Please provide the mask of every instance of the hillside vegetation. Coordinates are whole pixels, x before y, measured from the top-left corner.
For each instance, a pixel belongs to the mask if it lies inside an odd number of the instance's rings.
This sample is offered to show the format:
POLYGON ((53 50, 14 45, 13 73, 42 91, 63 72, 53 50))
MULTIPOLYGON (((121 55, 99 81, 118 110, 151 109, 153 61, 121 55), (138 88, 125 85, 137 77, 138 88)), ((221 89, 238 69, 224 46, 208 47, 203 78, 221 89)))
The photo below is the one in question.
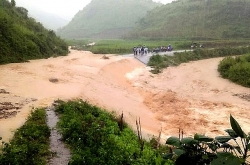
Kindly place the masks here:
POLYGON ((138 27, 127 37, 132 38, 147 38, 151 39, 170 38, 202 39, 235 38, 250 38, 250 31, 249 27, 250 19, 250 0, 182 0, 178 0, 166 5, 158 7, 147 13, 147 14, 144 18, 140 19, 138 27))
POLYGON ((236 83, 246 87, 250 87, 250 55, 249 53, 247 54, 242 56, 234 57, 227 57, 223 59, 220 63, 218 67, 218 71, 219 71, 223 78, 226 78, 236 83))
POLYGON ((152 0, 125 0, 121 1, 113 0, 92 0, 90 4, 88 5, 82 10, 78 12, 68 25, 57 31, 59 35, 65 38, 119 38, 126 33, 135 27, 138 20, 145 16, 147 12, 151 10, 155 7, 161 5, 158 3, 152 2, 152 0))
POLYGON ((28 10, 22 7, 15 7, 15 1, 13 0, 10 2, 6 0, 0 0, 0 64, 16 62, 23 62, 32 59, 43 58, 47 58, 51 56, 62 55, 66 55, 68 52, 68 47, 66 43, 56 35, 53 31, 45 29, 42 24, 37 22, 32 18, 28 17, 28 10))

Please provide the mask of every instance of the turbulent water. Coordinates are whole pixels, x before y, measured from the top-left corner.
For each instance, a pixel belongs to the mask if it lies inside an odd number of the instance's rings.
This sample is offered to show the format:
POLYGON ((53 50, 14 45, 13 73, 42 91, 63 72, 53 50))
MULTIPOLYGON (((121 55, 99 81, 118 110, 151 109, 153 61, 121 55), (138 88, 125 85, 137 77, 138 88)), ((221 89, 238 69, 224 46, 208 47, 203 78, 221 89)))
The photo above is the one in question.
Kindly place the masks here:
POLYGON ((95 55, 89 52, 71 50, 71 52, 68 56, 30 61, 29 63, 23 63, 3 65, 0 66, 0 109, 0 134, 5 142, 13 136, 13 131, 24 123, 31 110, 37 107, 49 107, 56 99, 63 99, 63 100, 80 98, 98 106, 105 108, 110 111, 115 111, 118 115, 123 112, 125 121, 135 128, 135 121, 139 116, 141 119, 142 131, 145 137, 148 135, 158 135, 158 131, 162 128, 162 140, 171 135, 178 136, 178 130, 183 129, 186 137, 198 133, 214 136, 223 134, 225 129, 230 128, 229 121, 229 115, 232 114, 247 132, 250 127, 250 103, 246 96, 250 95, 250 89, 242 87, 220 77, 216 69, 221 58, 208 59, 184 64, 177 67, 170 67, 158 75, 154 75, 149 72, 150 69, 140 62, 131 57, 109 55, 105 55, 110 58, 103 58, 103 55, 95 55), (5 111, 1 111, 1 107, 5 107, 5 111))

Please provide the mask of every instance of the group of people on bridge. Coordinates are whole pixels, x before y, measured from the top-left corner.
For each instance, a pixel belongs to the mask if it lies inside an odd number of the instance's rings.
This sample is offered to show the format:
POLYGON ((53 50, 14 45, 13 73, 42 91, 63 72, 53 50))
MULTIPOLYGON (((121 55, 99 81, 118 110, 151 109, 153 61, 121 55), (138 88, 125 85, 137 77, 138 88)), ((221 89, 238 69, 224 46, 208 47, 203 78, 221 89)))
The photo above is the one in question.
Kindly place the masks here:
POLYGON ((163 46, 156 48, 154 48, 152 52, 159 53, 157 52, 161 52, 172 51, 173 49, 173 47, 169 44, 167 47, 163 46))
POLYGON ((139 47, 135 47, 133 48, 134 56, 148 54, 149 53, 149 49, 145 46, 137 46, 139 47))
MULTIPOLYGON (((133 48, 134 56, 141 55, 145 55, 149 53, 151 51, 145 46, 137 46, 139 47, 135 47, 133 48)), ((172 51, 173 49, 173 47, 169 44, 167 47, 163 46, 158 47, 153 49, 152 52, 153 53, 157 53, 161 52, 172 51)))

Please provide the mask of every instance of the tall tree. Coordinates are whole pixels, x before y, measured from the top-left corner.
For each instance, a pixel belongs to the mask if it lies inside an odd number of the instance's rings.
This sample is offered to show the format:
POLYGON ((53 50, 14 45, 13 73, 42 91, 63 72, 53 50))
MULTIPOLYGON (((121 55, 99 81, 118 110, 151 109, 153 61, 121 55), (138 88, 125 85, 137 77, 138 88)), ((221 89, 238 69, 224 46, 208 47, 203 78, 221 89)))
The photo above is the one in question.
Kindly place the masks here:
POLYGON ((15 0, 11 0, 11 6, 14 7, 16 6, 16 4, 15 0))

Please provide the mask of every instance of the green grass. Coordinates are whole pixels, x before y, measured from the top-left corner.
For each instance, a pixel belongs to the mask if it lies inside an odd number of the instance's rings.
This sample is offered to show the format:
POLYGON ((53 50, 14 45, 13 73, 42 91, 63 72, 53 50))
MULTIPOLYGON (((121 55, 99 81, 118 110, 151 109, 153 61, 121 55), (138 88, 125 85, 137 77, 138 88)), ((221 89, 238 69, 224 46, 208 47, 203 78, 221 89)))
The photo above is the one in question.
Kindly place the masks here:
POLYGON ((148 50, 152 50, 155 48, 162 46, 167 46, 170 44, 173 46, 174 50, 189 50, 192 43, 193 42, 197 43, 199 46, 199 44, 203 44, 206 48, 218 48, 229 47, 242 46, 246 46, 250 43, 248 41, 243 39, 241 40, 214 40, 194 41, 182 39, 176 40, 177 39, 159 40, 124 40, 120 39, 114 40, 99 40, 87 39, 83 39, 81 40, 67 40, 68 44, 74 47, 74 49, 81 50, 90 51, 94 53, 95 54, 132 54, 133 52, 132 50, 134 46, 141 46, 145 45, 150 49, 148 50), (87 44, 93 42, 97 43, 93 46, 87 46, 87 44))
POLYGON ((161 40, 163 41, 157 40, 159 41, 141 40, 91 40, 85 39, 87 40, 69 40, 67 41, 69 45, 73 45, 78 50, 84 50, 93 52, 95 54, 132 54, 134 50, 132 50, 134 46, 146 46, 151 50, 158 47, 162 46, 166 46, 170 44, 175 48, 173 49, 184 49, 189 47, 191 43, 190 41, 181 40, 177 41, 167 41, 161 40), (86 44, 92 42, 96 42, 96 45, 92 46, 86 46, 86 44))
POLYGON ((49 147, 49 142, 50 130, 47 125, 46 122, 46 113, 45 109, 38 109, 34 111, 33 111, 29 117, 24 125, 16 131, 14 136, 10 143, 3 143, 2 153, 0 156, 0 164, 3 165, 46 165, 47 158, 48 158, 51 153, 50 154, 49 147))
MULTIPOLYGON (((168 148, 163 146, 158 150, 154 149, 150 143, 144 141, 145 145, 142 153, 138 142, 138 138, 125 122, 122 127, 117 123, 121 123, 119 119, 104 110, 80 100, 78 101, 61 102, 56 108, 56 112, 60 113, 60 119, 58 126, 63 136, 63 140, 69 145, 72 151, 72 157, 69 164, 74 165, 83 164, 94 165, 98 164, 121 165, 139 165, 143 164, 158 165, 168 165, 173 164, 172 161, 167 161, 162 158, 162 154, 167 152, 168 148)), ((151 144, 155 144, 151 140, 151 144)))

